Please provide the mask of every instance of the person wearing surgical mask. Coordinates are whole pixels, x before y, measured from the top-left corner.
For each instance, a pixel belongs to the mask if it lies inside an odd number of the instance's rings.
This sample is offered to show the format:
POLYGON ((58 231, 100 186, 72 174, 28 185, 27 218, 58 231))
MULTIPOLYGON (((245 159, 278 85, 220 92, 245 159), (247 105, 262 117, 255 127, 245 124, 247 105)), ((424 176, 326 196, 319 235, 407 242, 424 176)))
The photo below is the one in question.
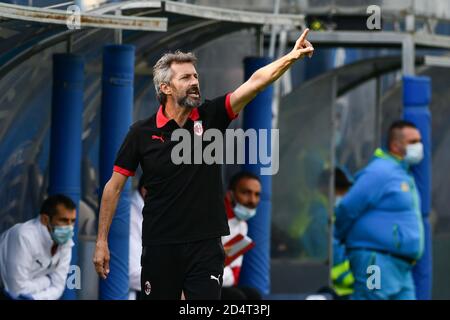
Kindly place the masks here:
POLYGON ((421 162, 424 156, 420 132, 414 124, 407 121, 401 120, 393 123, 388 130, 387 148, 376 150, 370 163, 356 175, 355 183, 336 208, 335 237, 345 244, 351 270, 354 277, 354 291, 351 299, 360 300, 412 300, 416 299, 412 268, 421 257, 424 250, 424 230, 422 218, 419 192, 410 169, 421 162), (369 281, 367 271, 371 265, 377 265, 381 271, 380 279, 373 287, 366 285, 369 281))
MULTIPOLYGON (((252 218, 257 214, 257 207, 260 201, 261 189, 261 185, 259 177, 249 172, 241 171, 231 178, 225 198, 225 207, 230 231, 230 235, 222 237, 222 243, 224 244, 231 239, 239 234, 246 236, 248 232, 248 228, 247 221, 252 218)), ((261 294, 254 288, 239 286, 239 275, 245 254, 239 257, 224 268, 223 279, 222 300, 261 300, 261 294)))
POLYGON ((16 224, 1 234, 0 239, 0 299, 29 300, 55 300, 61 297, 66 287, 66 281, 69 270, 73 244, 74 226, 76 218, 76 205, 68 196, 57 194, 48 197, 42 204, 39 216, 23 223, 16 224))

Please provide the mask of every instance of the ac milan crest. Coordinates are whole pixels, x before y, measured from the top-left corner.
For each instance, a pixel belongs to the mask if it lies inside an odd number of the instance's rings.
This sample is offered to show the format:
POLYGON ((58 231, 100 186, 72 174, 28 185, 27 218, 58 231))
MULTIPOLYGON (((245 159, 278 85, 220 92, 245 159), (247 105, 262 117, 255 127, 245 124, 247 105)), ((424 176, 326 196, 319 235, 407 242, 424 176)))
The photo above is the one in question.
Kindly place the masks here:
POLYGON ((193 128, 194 132, 197 136, 201 136, 203 132, 203 130, 202 121, 196 121, 194 122, 194 126, 193 128))
POLYGON ((151 292, 151 285, 149 281, 146 281, 144 285, 144 291, 146 295, 149 295, 151 292))

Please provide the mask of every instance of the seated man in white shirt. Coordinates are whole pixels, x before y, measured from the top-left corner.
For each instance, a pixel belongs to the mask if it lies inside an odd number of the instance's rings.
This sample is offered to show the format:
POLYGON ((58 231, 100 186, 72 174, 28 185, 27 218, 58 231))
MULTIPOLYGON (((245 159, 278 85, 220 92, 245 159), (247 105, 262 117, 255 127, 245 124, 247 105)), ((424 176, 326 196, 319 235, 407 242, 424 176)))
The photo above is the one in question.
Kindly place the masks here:
POLYGON ((135 300, 139 299, 141 288, 141 269, 142 239, 142 225, 143 217, 142 212, 144 205, 144 199, 148 191, 144 188, 142 176, 139 181, 138 188, 131 194, 130 219, 130 228, 129 251, 129 300, 135 300))
POLYGON ((64 292, 71 259, 71 249, 74 244, 72 240, 74 224, 76 217, 76 205, 71 199, 63 195, 51 195, 43 203, 38 217, 25 222, 17 224, 4 232, 0 237, 0 288, 4 297, 14 299, 56 300, 60 298, 64 292))
MULTIPOLYGON (((261 185, 259 177, 249 172, 241 171, 233 176, 230 180, 227 193, 225 197, 225 205, 230 231, 230 235, 222 237, 222 243, 225 243, 239 234, 247 237, 248 229, 247 220, 253 217, 256 213, 256 209, 260 201, 261 185)), ((260 300, 261 298, 259 291, 253 288, 239 286, 239 277, 240 271, 245 254, 232 261, 228 266, 225 266, 223 276, 222 300, 260 300)))

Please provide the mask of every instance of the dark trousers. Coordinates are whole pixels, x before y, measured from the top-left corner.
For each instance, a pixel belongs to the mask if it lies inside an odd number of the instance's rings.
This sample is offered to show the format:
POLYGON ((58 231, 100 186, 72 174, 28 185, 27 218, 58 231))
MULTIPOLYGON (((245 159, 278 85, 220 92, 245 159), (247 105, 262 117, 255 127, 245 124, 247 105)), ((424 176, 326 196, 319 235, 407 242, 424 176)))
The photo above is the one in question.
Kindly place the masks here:
POLYGON ((222 279, 225 255, 220 238, 214 238, 205 240, 181 244, 173 244, 149 246, 144 246, 141 261, 142 268, 141 277, 141 299, 146 300, 180 300, 182 290, 186 299, 191 300, 199 299, 206 300, 218 300, 221 296, 222 279))

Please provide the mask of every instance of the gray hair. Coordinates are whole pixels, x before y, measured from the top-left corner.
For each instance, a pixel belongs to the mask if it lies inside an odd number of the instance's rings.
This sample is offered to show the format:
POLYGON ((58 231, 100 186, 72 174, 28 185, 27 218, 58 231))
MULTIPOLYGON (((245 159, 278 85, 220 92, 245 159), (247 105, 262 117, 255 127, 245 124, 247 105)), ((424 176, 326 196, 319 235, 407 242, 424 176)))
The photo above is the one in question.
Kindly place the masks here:
POLYGON ((191 63, 195 65, 197 61, 196 56, 191 52, 185 53, 179 50, 178 50, 173 53, 167 53, 162 56, 153 67, 153 80, 157 97, 160 103, 164 105, 167 99, 166 95, 160 90, 160 85, 163 83, 169 83, 172 77, 172 73, 171 66, 172 63, 191 63))

